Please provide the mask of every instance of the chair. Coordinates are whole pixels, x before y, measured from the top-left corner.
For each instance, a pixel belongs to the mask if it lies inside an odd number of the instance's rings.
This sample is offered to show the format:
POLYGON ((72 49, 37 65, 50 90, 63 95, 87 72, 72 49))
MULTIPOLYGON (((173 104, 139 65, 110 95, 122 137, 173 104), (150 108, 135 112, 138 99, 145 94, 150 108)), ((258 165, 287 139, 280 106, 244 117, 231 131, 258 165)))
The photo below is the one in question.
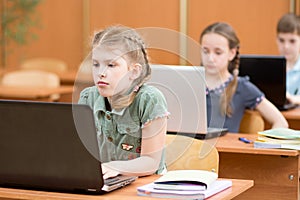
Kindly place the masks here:
MULTIPOLYGON (((13 71, 5 73, 2 78, 1 85, 6 86, 14 87, 35 88, 56 88, 60 86, 60 80, 58 76, 54 73, 38 70, 15 70, 17 71, 13 71)), ((58 100, 60 96, 58 94, 54 94, 50 96, 51 101, 53 101, 58 100)))
POLYGON ((21 69, 36 69, 45 71, 56 72, 63 72, 67 71, 68 67, 66 63, 60 59, 43 57, 37 57, 39 58, 34 58, 28 59, 22 62, 20 66, 21 69))
POLYGON ((212 171, 218 173, 219 163, 219 155, 216 147, 208 143, 207 141, 195 139, 191 137, 184 136, 178 135, 167 134, 166 139, 166 162, 168 170, 185 170, 183 169, 205 170, 212 171))
POLYGON ((259 131, 263 131, 265 127, 264 120, 258 111, 250 110, 245 110, 245 112, 240 124, 239 132, 242 133, 256 133, 259 131))

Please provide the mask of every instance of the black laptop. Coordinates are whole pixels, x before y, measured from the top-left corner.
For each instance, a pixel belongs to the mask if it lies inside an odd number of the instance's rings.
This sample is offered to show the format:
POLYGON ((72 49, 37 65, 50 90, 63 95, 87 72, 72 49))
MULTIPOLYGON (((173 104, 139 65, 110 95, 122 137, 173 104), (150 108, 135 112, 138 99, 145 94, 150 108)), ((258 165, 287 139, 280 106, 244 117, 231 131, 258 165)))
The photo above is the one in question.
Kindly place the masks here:
POLYGON ((283 56, 271 55, 240 55, 240 65, 239 76, 249 76, 251 82, 255 84, 265 95, 267 99, 273 103, 279 110, 286 110, 291 109, 297 107, 297 105, 289 103, 286 98, 286 60, 283 56))
POLYGON ((121 187, 134 181, 137 177, 125 177, 121 176, 111 179, 103 180, 96 135, 96 130, 93 117, 93 113, 89 106, 84 105, 61 103, 31 102, 29 101, 0 101, 0 158, 1 162, 0 167, 0 187, 7 187, 53 191, 59 191, 75 193, 86 193, 101 194, 121 187))

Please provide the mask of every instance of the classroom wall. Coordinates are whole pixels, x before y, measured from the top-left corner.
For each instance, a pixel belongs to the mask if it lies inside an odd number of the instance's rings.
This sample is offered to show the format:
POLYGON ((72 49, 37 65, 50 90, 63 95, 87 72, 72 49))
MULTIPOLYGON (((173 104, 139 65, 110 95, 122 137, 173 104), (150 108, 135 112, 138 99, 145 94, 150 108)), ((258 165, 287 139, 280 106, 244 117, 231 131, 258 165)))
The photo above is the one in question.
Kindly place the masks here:
POLYGON ((13 51, 10 52, 7 60, 9 67, 17 67, 22 60, 27 58, 39 56, 57 57, 66 61, 70 68, 77 69, 83 59, 88 52, 89 44, 92 35, 95 31, 114 24, 121 24, 140 29, 147 27, 152 27, 155 31, 154 37, 143 34, 149 44, 150 47, 157 47, 155 44, 160 42, 169 45, 178 51, 169 52, 169 48, 150 48, 150 53, 151 61, 155 63, 172 64, 179 64, 181 61, 177 54, 182 52, 179 48, 184 49, 185 58, 191 59, 194 64, 200 62, 198 50, 190 50, 190 45, 184 46, 179 42, 178 32, 186 33, 191 41, 197 45, 199 35, 202 29, 210 23, 217 21, 224 21, 229 23, 236 29, 241 41, 241 53, 273 54, 277 54, 277 49, 275 41, 275 29, 276 23, 280 16, 290 10, 290 0, 225 0, 163 0, 74 0, 43 0, 37 10, 43 27, 31 29, 38 35, 38 40, 32 42, 28 45, 20 47, 15 45, 10 46, 13 51), (181 10, 183 3, 186 6, 186 10, 181 10), (160 27, 163 34, 158 34, 160 27), (165 34, 166 31, 171 34, 165 34))

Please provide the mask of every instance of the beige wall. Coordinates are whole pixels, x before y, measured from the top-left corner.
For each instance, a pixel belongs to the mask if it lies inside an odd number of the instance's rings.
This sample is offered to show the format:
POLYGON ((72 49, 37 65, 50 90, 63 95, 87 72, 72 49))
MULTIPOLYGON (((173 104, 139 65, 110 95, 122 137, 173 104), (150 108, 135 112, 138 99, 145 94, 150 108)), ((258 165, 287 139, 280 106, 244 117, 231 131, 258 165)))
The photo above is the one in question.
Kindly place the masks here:
MULTIPOLYGON (((14 46, 13 51, 9 53, 8 64, 11 67, 17 67, 22 60, 26 58, 38 56, 45 56, 61 58, 67 62, 70 68, 77 69, 85 54, 85 48, 88 44, 90 35, 95 31, 114 24, 121 24, 137 28, 148 27, 161 27, 176 31, 180 31, 180 0, 73 0, 45 0, 38 6, 42 28, 32 30, 38 35, 39 39, 30 43, 30 45, 19 47, 14 46), (87 18, 84 18, 83 5, 89 6, 89 8, 85 9, 87 18)), ((290 0, 208 0, 186 0, 187 4, 186 16, 187 18, 187 33, 196 43, 202 29, 210 23, 217 21, 225 21, 231 24, 237 32, 241 41, 241 53, 273 54, 277 54, 277 49, 275 41, 275 28, 278 18, 283 14, 289 11, 290 7, 290 0)), ((151 61, 156 63, 175 64, 179 64, 179 59, 177 55, 163 50, 152 50, 150 52, 151 61)), ((173 38, 163 37, 159 39, 163 42, 171 40, 175 48, 179 48, 179 41, 173 38)), ((198 52, 193 51, 196 62, 199 62, 198 52)))

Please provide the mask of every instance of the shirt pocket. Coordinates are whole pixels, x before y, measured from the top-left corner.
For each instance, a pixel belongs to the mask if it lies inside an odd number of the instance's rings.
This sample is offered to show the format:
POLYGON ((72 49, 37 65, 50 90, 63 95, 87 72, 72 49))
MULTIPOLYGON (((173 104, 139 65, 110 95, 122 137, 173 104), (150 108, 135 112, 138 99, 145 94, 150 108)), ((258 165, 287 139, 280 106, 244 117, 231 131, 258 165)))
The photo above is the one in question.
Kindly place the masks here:
POLYGON ((125 135, 125 134, 137 137, 139 137, 141 129, 140 130, 140 126, 134 123, 127 123, 125 124, 119 124, 117 125, 117 129, 120 134, 125 135))

